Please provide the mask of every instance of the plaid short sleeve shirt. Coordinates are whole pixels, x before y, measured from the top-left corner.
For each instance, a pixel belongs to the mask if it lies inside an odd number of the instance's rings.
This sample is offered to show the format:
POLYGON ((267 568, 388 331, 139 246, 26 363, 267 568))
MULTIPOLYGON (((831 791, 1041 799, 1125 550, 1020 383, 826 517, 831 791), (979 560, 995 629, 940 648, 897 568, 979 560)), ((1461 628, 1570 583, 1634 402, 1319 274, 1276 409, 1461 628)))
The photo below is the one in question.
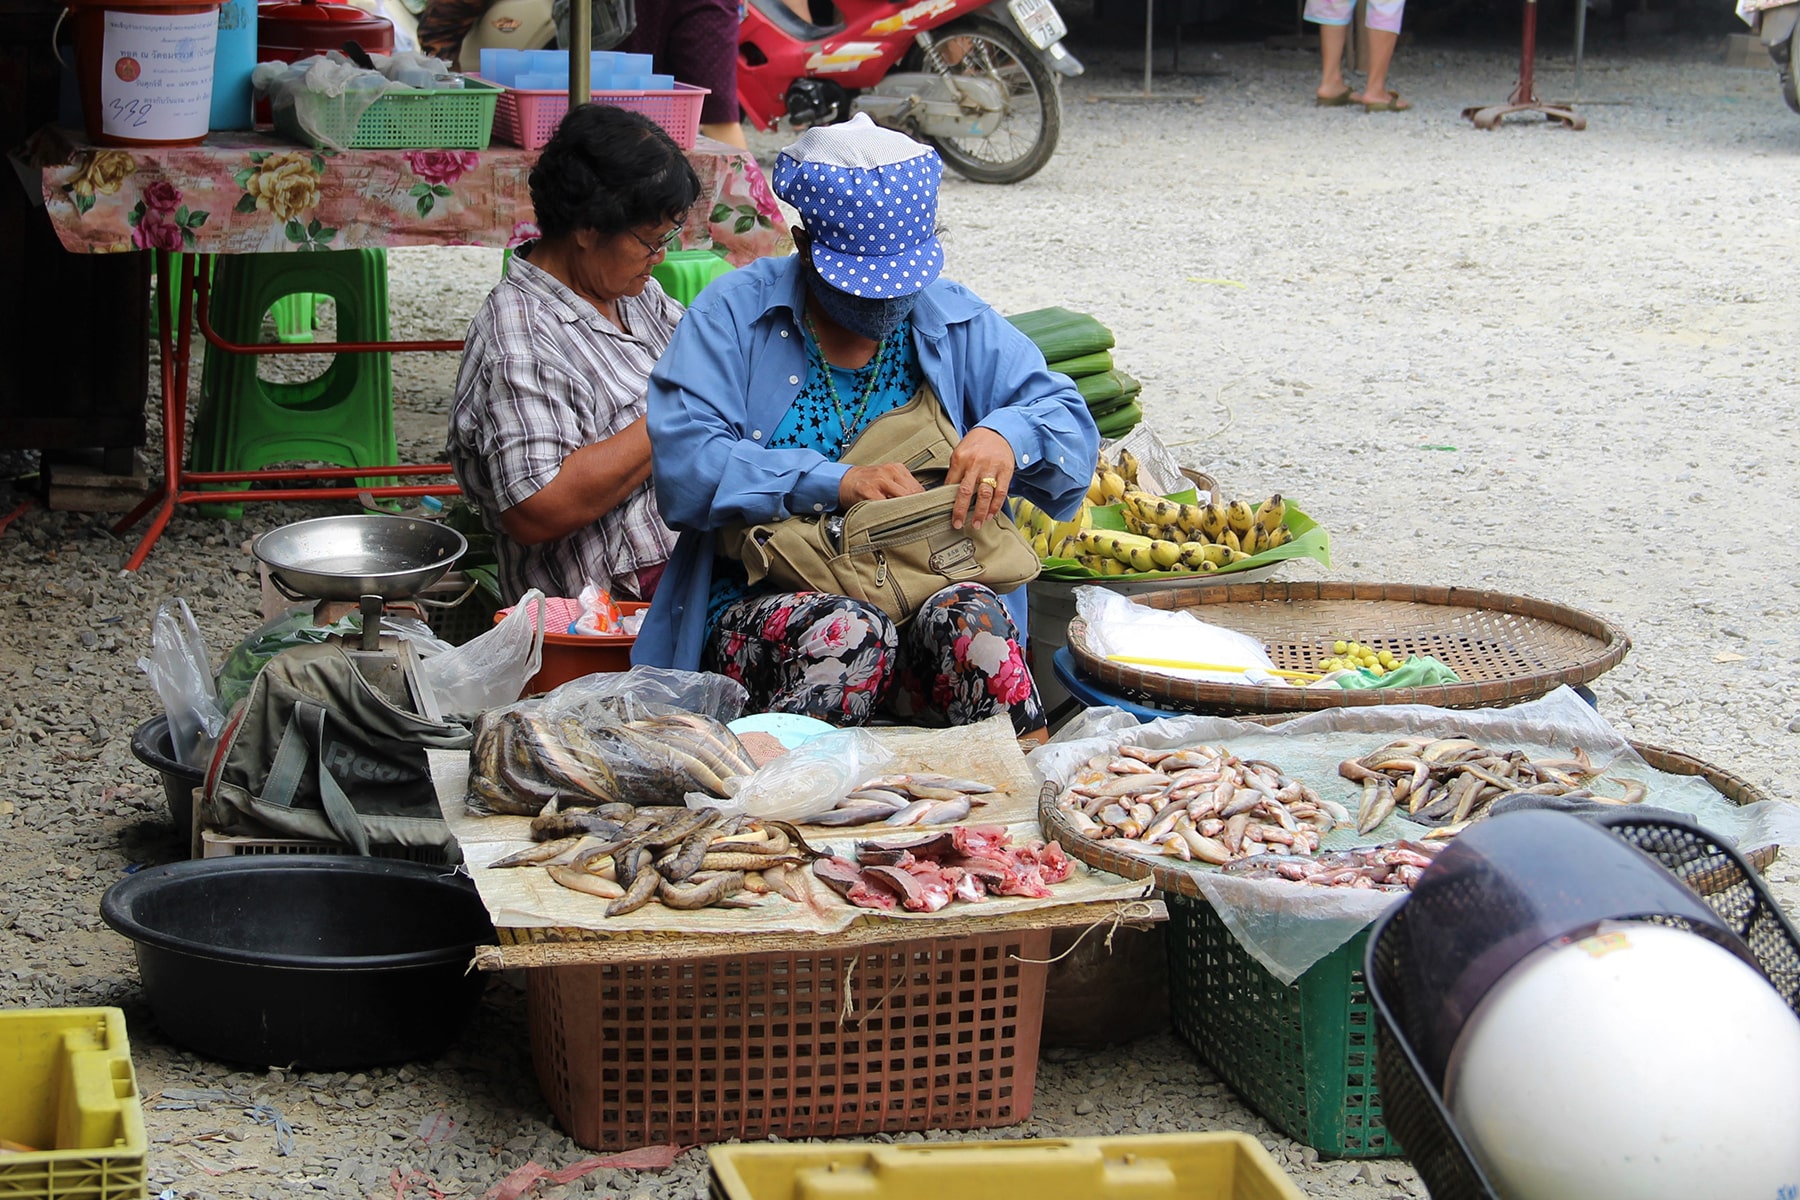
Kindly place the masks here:
POLYGON ((495 535, 502 591, 510 602, 533 586, 551 596, 576 597, 588 580, 610 590, 615 598, 638 599, 637 572, 666 562, 676 539, 658 515, 651 483, 640 484, 611 515, 559 539, 527 547, 506 537, 498 516, 552 482, 570 453, 619 433, 645 413, 645 386, 652 367, 667 346, 684 309, 652 281, 640 296, 622 298, 617 306, 627 330, 621 330, 563 284, 515 252, 505 279, 491 292, 469 328, 450 417, 447 453, 461 489, 480 506, 487 529, 495 535))

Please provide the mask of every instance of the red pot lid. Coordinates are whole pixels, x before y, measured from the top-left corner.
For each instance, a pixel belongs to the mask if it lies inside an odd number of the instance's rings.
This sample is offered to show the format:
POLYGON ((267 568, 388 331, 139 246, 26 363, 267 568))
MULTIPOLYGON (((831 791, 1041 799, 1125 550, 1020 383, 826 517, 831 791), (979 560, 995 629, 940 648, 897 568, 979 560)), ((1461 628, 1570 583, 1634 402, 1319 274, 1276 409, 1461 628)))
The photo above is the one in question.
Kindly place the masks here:
POLYGON ((392 46, 393 24, 388 19, 370 14, 350 5, 308 0, 277 0, 258 4, 258 30, 280 26, 279 34, 289 36, 306 30, 341 40, 356 38, 368 49, 392 46))

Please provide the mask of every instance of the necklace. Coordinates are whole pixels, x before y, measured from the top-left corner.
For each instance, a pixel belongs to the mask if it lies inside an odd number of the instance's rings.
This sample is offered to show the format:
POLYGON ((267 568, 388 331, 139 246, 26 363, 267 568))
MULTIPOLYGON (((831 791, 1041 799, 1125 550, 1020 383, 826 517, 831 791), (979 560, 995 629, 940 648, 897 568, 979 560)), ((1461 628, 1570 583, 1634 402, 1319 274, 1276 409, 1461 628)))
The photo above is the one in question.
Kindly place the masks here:
POLYGON ((874 355, 865 368, 868 372, 859 397, 854 417, 847 416, 842 397, 838 389, 831 365, 825 357, 809 311, 802 315, 811 340, 809 348, 813 353, 829 390, 840 422, 841 435, 838 447, 838 454, 853 440, 865 414, 880 377, 880 368, 886 351, 888 338, 882 339, 878 344, 874 355))

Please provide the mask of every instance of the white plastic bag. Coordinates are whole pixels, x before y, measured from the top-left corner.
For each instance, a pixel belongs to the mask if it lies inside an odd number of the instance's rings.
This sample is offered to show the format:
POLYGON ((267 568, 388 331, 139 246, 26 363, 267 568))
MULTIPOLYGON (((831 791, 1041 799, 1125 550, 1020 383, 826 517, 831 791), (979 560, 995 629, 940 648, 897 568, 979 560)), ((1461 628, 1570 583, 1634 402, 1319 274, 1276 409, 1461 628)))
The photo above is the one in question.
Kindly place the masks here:
POLYGON ((162 702, 167 716, 174 756, 189 767, 206 767, 225 722, 219 704, 204 639, 184 598, 161 603, 153 620, 151 654, 137 660, 162 702))
POLYGON ((1269 673, 1275 666, 1260 642, 1242 633, 1203 622, 1188 612, 1160 610, 1134 603, 1127 597, 1103 587, 1084 586, 1075 588, 1077 610, 1087 625, 1088 646, 1100 655, 1160 660, 1156 663, 1139 663, 1147 669, 1178 678, 1229 682, 1280 683, 1285 681, 1269 673), (1208 663, 1238 670, 1190 669, 1160 665, 1169 662, 1208 663))
POLYGON ((895 755, 864 729, 850 727, 814 737, 742 779, 733 795, 726 800, 689 794, 689 806, 707 805, 751 816, 802 822, 831 810, 846 793, 878 773, 895 755))
POLYGON ((420 660, 419 676, 433 693, 439 712, 446 717, 472 718, 485 711, 515 702, 542 665, 543 622, 531 620, 531 608, 544 600, 542 592, 532 588, 499 624, 464 644, 420 660))

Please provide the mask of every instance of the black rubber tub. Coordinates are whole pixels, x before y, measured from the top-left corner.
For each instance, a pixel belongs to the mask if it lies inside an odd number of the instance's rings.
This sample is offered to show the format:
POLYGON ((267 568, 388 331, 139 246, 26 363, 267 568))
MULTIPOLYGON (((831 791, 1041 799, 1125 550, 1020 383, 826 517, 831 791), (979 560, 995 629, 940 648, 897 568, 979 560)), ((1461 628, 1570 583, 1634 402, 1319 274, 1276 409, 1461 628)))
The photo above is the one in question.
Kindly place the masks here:
POLYGON ((477 944, 494 942, 494 932, 472 882, 446 868, 404 861, 340 855, 266 856, 181 861, 144 870, 110 887, 100 907, 106 924, 134 941, 144 995, 165 1036, 202 1056, 245 1065, 337 1070, 432 1058, 456 1040, 472 1012, 486 980, 468 966, 477 944))
POLYGON ((136 758, 159 773, 171 818, 177 830, 186 835, 192 828, 192 791, 203 784, 204 772, 198 768, 191 767, 175 758, 171 736, 166 715, 158 715, 138 725, 131 736, 131 749, 136 758))

